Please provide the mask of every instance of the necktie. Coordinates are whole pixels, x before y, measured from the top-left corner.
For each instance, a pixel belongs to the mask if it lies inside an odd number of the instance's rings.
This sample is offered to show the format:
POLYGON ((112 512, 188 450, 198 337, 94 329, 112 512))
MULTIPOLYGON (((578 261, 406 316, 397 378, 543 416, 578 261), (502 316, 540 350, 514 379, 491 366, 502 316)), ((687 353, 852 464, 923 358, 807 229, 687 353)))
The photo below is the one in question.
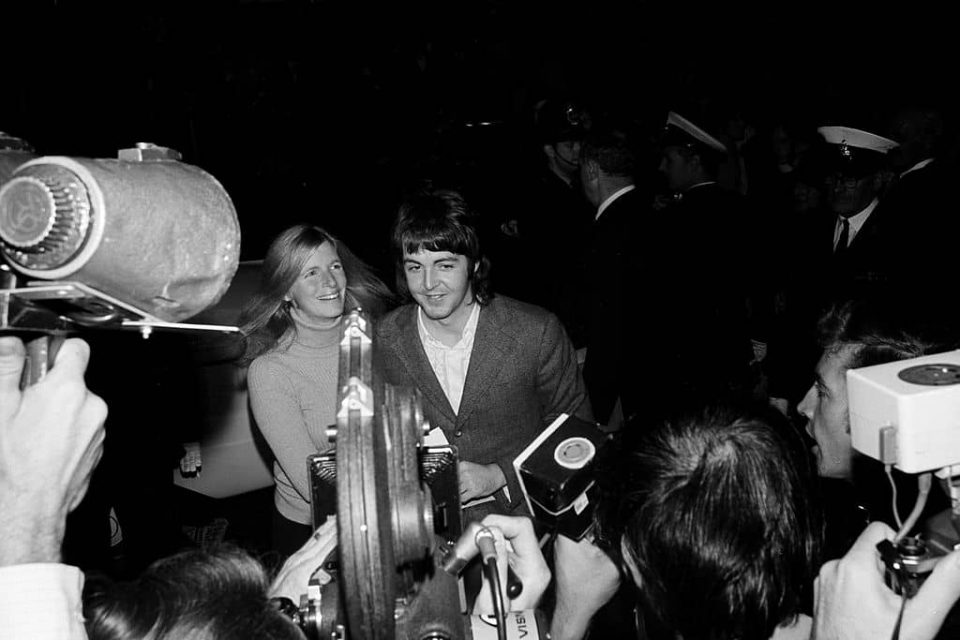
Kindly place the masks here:
POLYGON ((849 242, 849 220, 844 217, 840 217, 839 220, 841 224, 841 229, 839 238, 834 251, 835 255, 839 255, 847 250, 849 242))

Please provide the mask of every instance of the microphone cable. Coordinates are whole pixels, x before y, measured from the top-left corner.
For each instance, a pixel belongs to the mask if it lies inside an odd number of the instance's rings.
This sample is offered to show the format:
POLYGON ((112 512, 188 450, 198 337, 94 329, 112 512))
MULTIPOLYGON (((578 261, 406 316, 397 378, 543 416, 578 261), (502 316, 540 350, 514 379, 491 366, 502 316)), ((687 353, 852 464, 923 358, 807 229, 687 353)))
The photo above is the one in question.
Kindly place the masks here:
POLYGON ((480 551, 484 574, 490 586, 495 617, 497 621, 497 634, 498 640, 507 640, 506 631, 506 618, 507 608, 501 588, 501 582, 498 569, 494 535, 489 528, 483 527, 476 533, 475 540, 480 551))

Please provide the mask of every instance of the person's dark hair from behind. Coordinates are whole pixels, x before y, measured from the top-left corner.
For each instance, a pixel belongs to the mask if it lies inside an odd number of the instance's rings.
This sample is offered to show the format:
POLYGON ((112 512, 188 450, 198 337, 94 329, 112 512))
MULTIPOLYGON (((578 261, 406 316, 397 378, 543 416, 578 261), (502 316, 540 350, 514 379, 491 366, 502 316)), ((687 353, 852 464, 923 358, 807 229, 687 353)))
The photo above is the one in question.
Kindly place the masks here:
POLYGON ((406 299, 410 298, 403 267, 404 253, 414 254, 420 251, 449 252, 467 257, 472 291, 482 306, 491 300, 493 293, 490 282, 490 263, 481 248, 479 218, 458 191, 428 187, 405 199, 399 208, 392 232, 392 245, 396 260, 396 284, 398 292, 406 299))
POLYGON ((847 345, 855 347, 847 368, 856 368, 915 358, 921 356, 960 348, 960 333, 957 329, 950 302, 925 299, 914 296, 885 293, 836 302, 822 315, 818 323, 819 346, 826 352, 835 352, 847 345))
POLYGON ((208 551, 190 550, 155 562, 137 580, 116 583, 94 576, 88 578, 84 591, 84 614, 89 640, 246 640, 302 640, 303 636, 297 627, 268 601, 269 580, 262 565, 244 551, 232 547, 208 551))
POLYGON ((637 169, 637 161, 635 149, 631 145, 628 135, 623 129, 608 125, 600 125, 583 139, 581 145, 581 159, 595 162, 606 175, 617 177, 634 177, 637 169))
POLYGON ((343 266, 346 282, 345 310, 360 307, 375 318, 389 309, 393 302, 393 294, 363 261, 354 255, 344 243, 322 228, 307 224, 298 224, 284 230, 271 242, 261 268, 261 278, 257 291, 243 309, 240 320, 241 328, 247 341, 246 351, 240 363, 246 365, 260 355, 274 348, 294 326, 290 305, 284 303, 284 298, 296 281, 304 265, 321 245, 328 242, 335 248, 343 266))
POLYGON ((713 639, 767 640, 779 625, 791 623, 802 610, 803 600, 817 573, 823 522, 813 496, 814 469, 799 431, 777 412, 762 406, 713 405, 659 424, 632 426, 612 459, 606 461, 600 507, 597 512, 598 539, 607 549, 626 553, 639 573, 638 595, 646 623, 685 640, 713 639))

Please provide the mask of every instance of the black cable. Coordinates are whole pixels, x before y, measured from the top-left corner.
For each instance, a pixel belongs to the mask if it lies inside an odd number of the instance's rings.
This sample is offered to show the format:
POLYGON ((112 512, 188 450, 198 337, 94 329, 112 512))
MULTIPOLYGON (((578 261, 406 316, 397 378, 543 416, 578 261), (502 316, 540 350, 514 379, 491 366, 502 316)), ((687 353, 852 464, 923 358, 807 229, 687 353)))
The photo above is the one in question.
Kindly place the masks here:
POLYGON ((494 535, 488 528, 484 527, 475 535, 475 540, 480 552, 483 570, 490 587, 495 617, 497 621, 497 630, 498 640, 507 640, 506 631, 506 618, 507 608, 501 588, 501 583, 498 569, 494 535))
POLYGON ((483 562, 483 569, 491 588, 494 613, 497 623, 497 632, 498 640, 507 640, 506 631, 506 611, 497 564, 494 560, 493 562, 483 562))
POLYGON ((908 599, 905 593, 902 597, 902 603, 900 609, 893 632, 891 640, 899 640, 900 630, 905 607, 908 599))

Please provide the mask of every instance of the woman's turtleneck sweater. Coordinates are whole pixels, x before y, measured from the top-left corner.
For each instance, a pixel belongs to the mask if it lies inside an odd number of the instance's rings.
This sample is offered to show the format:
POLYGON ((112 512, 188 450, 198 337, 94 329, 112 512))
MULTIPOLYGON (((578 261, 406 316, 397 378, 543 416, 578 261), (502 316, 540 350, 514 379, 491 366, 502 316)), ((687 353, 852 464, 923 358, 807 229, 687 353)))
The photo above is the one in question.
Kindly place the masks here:
POLYGON ((298 310, 293 310, 295 329, 282 339, 277 347, 255 359, 250 366, 248 374, 249 397, 254 417, 274 455, 275 503, 279 513, 288 519, 303 524, 311 524, 310 488, 306 460, 309 454, 328 451, 332 448, 327 439, 326 428, 336 422, 336 405, 340 325, 324 326, 307 321, 298 310))

